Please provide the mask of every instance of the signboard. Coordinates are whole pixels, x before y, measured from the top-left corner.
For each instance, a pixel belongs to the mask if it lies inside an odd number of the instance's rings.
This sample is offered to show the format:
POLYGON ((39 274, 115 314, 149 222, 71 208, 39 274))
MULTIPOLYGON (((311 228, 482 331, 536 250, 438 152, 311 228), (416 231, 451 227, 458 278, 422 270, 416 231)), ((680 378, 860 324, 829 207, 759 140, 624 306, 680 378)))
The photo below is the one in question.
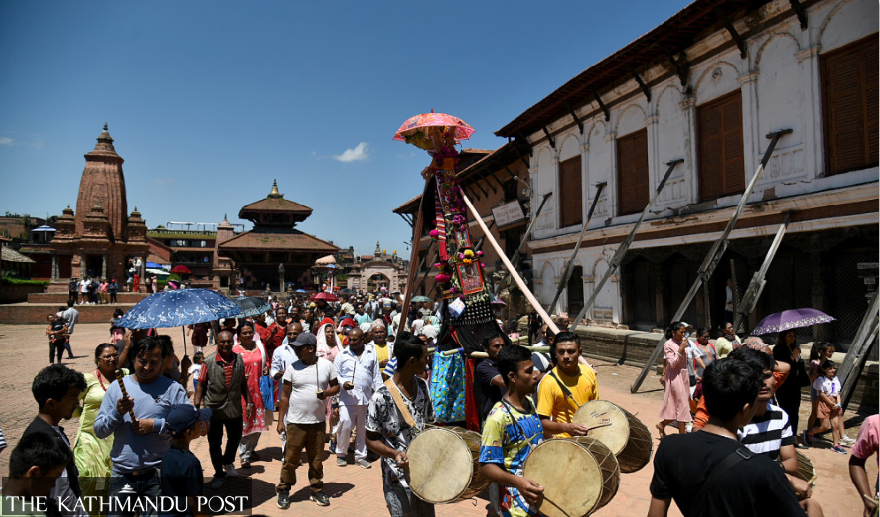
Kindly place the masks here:
POLYGON ((500 206, 492 208, 493 215, 494 215, 497 227, 502 227, 513 224, 525 219, 525 215, 519 202, 517 201, 513 201, 500 206))

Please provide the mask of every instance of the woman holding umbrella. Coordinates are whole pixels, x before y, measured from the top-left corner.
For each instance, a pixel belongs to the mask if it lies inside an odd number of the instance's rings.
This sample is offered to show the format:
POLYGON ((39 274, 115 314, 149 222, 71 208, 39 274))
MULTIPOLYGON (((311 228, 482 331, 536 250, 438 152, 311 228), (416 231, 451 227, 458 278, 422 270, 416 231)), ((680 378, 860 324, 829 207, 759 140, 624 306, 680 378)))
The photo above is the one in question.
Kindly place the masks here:
MULTIPOLYGON (((805 369, 805 365, 801 355, 801 349, 797 341, 794 329, 780 331, 772 354, 776 361, 789 364, 791 368, 788 378, 776 391, 777 404, 788 414, 793 435, 798 437, 799 410, 801 399, 801 388, 810 385, 809 377, 805 369)), ((795 444, 800 448, 807 448, 807 444, 795 444)))
POLYGON ((255 340, 255 332, 253 324, 248 321, 243 321, 238 328, 239 343, 233 346, 232 351, 241 356, 244 366, 249 399, 243 399, 243 406, 248 407, 253 406, 253 410, 248 418, 243 419, 242 439, 238 449, 242 469, 248 469, 251 465, 251 460, 259 459, 255 451, 261 433, 266 432, 265 411, 260 389, 260 377, 268 373, 268 364, 265 350, 261 344, 255 340))
MULTIPOLYGON (((317 346, 317 355, 333 363, 337 355, 342 351, 343 345, 330 318, 326 318, 321 321, 321 326, 316 334, 317 346)), ((326 424, 325 435, 331 437, 331 453, 335 453, 335 443, 336 429, 339 419, 339 412, 338 408, 339 402, 338 396, 334 396, 326 399, 326 424)))

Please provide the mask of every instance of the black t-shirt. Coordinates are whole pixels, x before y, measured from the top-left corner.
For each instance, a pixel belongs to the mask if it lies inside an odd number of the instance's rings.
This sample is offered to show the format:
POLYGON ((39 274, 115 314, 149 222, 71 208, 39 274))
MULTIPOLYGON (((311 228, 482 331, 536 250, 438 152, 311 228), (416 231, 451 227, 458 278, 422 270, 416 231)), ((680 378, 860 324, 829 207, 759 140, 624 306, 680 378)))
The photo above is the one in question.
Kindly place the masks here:
POLYGON ((169 514, 163 511, 163 516, 168 515, 180 516, 178 515, 192 516, 194 509, 188 507, 187 496, 202 496, 202 487, 204 482, 201 464, 194 454, 188 450, 171 447, 162 458, 160 484, 162 496, 183 498, 175 504, 175 509, 187 508, 185 513, 173 512, 169 514))
POLYGON ((478 388, 480 413, 483 420, 488 414, 494 405, 502 399, 502 391, 499 386, 492 384, 491 380, 500 374, 496 362, 491 359, 487 358, 479 363, 474 371, 474 378, 478 388))
MULTIPOLYGON (((806 514, 800 505, 783 471, 778 464, 764 456, 756 455, 746 461, 740 461, 728 470, 707 495, 701 512, 694 515, 741 517, 771 515, 775 517, 792 516, 802 517, 806 514)), ((741 445, 738 441, 703 431, 682 435, 671 435, 663 439, 654 457, 654 474, 650 487, 651 496, 658 499, 673 499, 684 516, 690 516, 691 507, 704 482, 719 463, 741 445)))

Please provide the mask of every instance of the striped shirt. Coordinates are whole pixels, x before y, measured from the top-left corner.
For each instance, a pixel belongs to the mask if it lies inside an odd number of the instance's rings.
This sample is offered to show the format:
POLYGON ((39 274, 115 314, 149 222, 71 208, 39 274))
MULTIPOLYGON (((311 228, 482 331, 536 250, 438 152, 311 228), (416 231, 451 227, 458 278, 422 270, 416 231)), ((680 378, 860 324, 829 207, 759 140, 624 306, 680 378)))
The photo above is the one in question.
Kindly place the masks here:
POLYGON ((738 439, 744 446, 754 453, 767 456, 773 460, 778 459, 781 446, 794 445, 795 441, 787 413, 779 407, 769 403, 764 414, 754 416, 751 422, 738 431, 738 439))

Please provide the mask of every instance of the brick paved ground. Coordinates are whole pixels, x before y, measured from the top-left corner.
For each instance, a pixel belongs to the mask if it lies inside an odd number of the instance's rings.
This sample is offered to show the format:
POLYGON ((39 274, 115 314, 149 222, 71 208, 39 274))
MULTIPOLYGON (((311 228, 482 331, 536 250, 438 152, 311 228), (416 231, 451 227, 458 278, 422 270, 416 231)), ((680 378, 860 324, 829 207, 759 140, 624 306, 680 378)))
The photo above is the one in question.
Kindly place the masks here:
MULTIPOLYGON (((280 441, 274 433, 264 433, 258 448, 264 459, 246 473, 254 478, 254 496, 260 504, 255 512, 276 516, 387 516, 381 489, 380 469, 377 463, 369 471, 350 465, 344 468, 337 467, 333 458, 325 463, 326 492, 331 498, 331 507, 320 508, 308 500, 308 489, 301 479, 292 492, 292 506, 286 513, 275 508, 274 487, 280 468, 280 441)), ((36 405, 30 393, 30 384, 35 374, 47 363, 48 347, 43 336, 43 325, 0 325, 0 394, 5 402, 0 407, 0 424, 11 447, 17 442, 24 428, 36 414, 36 405)), ((849 480, 847 466, 848 457, 831 452, 826 443, 808 452, 820 475, 814 498, 822 504, 827 516, 860 516, 861 503, 849 480)), ((639 371, 635 368, 594 361, 597 368, 602 398, 608 399, 628 409, 652 428, 662 399, 662 392, 656 376, 649 377, 640 393, 630 394, 628 387, 639 371)), ((648 489, 653 470, 650 464, 639 472, 622 476, 619 492, 610 504, 596 513, 605 516, 638 516, 646 514, 650 497, 648 489)), ((105 340, 108 333, 108 326, 103 324, 80 324, 72 340, 76 358, 65 364, 84 372, 94 367, 92 357, 95 345, 105 340)), ((438 516, 486 516, 486 499, 477 499, 436 507, 438 516)), ((206 440, 195 441, 193 449, 205 467, 207 480, 212 476, 206 440)), ((0 455, 0 473, 7 476, 9 448, 0 455)), ((860 419, 848 417, 848 435, 855 437, 860 419)), ((75 437, 77 424, 75 420, 65 424, 69 438, 75 437)), ((872 480, 877 476, 877 462, 868 461, 869 473, 872 480)), ((179 332, 170 332, 181 350, 179 332)), ((670 515, 680 515, 673 503, 670 515)), ((805 423, 808 413, 802 411, 801 421, 805 423)))

